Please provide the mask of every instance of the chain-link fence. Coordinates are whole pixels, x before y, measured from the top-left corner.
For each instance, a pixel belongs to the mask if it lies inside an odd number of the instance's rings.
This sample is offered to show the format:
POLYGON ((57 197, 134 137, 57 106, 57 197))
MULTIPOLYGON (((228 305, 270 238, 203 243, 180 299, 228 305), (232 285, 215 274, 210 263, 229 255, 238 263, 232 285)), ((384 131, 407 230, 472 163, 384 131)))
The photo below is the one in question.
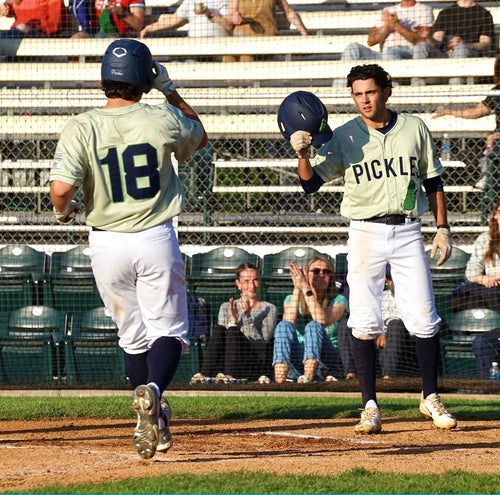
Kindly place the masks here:
MULTIPOLYGON (((187 197, 185 207, 178 219, 178 237, 185 256, 188 288, 194 297, 202 297, 207 305, 206 331, 193 335, 191 351, 183 357, 175 382, 184 384, 202 368, 204 353, 221 304, 239 293, 234 283, 236 264, 223 256, 218 262, 221 273, 214 274, 211 266, 202 274, 197 255, 222 246, 233 251, 242 248, 253 256, 261 274, 260 297, 277 305, 280 320, 283 300, 292 288, 286 267, 295 254, 282 258, 281 272, 275 277, 265 272, 266 258, 291 246, 304 249, 312 247, 331 256, 339 282, 344 281, 348 221, 339 215, 344 185, 341 178, 326 185, 312 196, 301 191, 296 172, 296 159, 290 145, 281 136, 276 121, 278 106, 286 95, 298 89, 313 91, 324 101, 333 127, 356 115, 348 90, 331 84, 346 65, 337 65, 340 53, 312 55, 268 54, 260 61, 241 66, 246 74, 229 79, 234 67, 226 70, 216 57, 199 57, 183 64, 184 55, 163 57, 167 64, 172 61, 172 79, 179 73, 178 92, 198 111, 209 132, 210 144, 177 168, 187 197), (318 68, 300 79, 266 78, 260 72, 278 67, 284 71, 317 63, 318 68), (210 63, 218 75, 209 80, 181 78, 182 68, 199 67, 210 63)), ((0 272, 1 327, 0 376, 2 383, 42 382, 48 386, 67 385, 126 383, 122 352, 117 345, 113 323, 101 307, 89 265, 76 267, 70 261, 59 275, 54 273, 54 259, 72 247, 86 247, 88 241, 84 215, 79 213, 74 224, 65 228, 54 223, 49 194, 49 173, 60 130, 72 115, 103 104, 104 99, 98 87, 100 55, 84 52, 78 43, 68 45, 68 54, 23 55, 22 51, 1 61, 0 67, 5 80, 1 85, 0 122, 0 244, 5 245, 0 272), (17 311, 28 306, 41 309, 17 311), (79 81, 68 74, 79 74, 79 81)), ((485 137, 496 129, 494 113, 477 120, 432 116, 436 107, 472 107, 494 93, 491 75, 468 76, 469 84, 453 87, 447 84, 449 74, 441 74, 436 61, 434 78, 429 78, 425 87, 412 87, 406 66, 395 65, 394 89, 388 107, 420 116, 432 130, 434 142, 445 167, 444 180, 454 244, 469 252, 479 233, 486 231, 491 210, 500 197, 500 146, 496 146, 485 156, 485 137)), ((476 333, 493 330, 499 322, 482 307, 459 317, 449 309, 452 289, 464 281, 465 264, 460 264, 449 275, 433 272, 438 308, 443 317, 441 369, 443 377, 481 377, 479 366, 471 345, 476 333)), ((394 349, 398 349, 394 377, 412 377, 417 369, 412 339, 398 337, 394 349)), ((436 229, 429 212, 422 219, 425 242, 428 246, 436 229)), ((463 60, 453 62, 465 74, 479 60, 463 60)), ((270 366, 248 374, 272 377, 270 366)), ((143 101, 155 104, 162 100, 157 94, 148 94, 143 101)), ((411 70, 420 67, 428 72, 428 61, 413 62, 411 70)), ((341 379, 346 371, 340 367, 328 372, 341 379)), ((349 7, 335 5, 340 17, 349 7)), ((316 5, 303 11, 321 10, 316 5)), ((56 45, 68 40, 49 40, 56 45)), ((80 193, 80 212, 84 211, 80 193)), ((317 41, 324 35, 317 31, 317 41)))

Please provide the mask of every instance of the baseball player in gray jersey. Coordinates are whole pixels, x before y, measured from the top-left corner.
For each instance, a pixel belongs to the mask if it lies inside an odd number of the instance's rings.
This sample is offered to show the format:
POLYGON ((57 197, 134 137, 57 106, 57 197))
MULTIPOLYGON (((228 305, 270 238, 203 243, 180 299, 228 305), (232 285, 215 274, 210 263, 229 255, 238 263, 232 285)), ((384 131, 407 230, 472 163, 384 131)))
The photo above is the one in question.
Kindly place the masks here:
MULTIPOLYGON (((443 405, 437 391, 439 343, 437 335, 441 319, 436 312, 430 275, 418 217, 430 206, 437 223, 437 232, 434 238, 431 253, 433 257, 440 251, 439 266, 448 259, 452 250, 443 186, 440 176, 443 172, 429 130, 421 120, 409 114, 391 111, 386 105, 392 90, 391 77, 378 64, 354 66, 346 79, 360 116, 331 131, 325 123, 326 114, 308 120, 308 111, 301 111, 301 119, 292 119, 289 131, 291 145, 298 155, 298 172, 304 191, 314 193, 326 182, 339 175, 344 177, 345 189, 340 212, 350 220, 348 244, 348 282, 350 291, 348 324, 355 338, 355 356, 364 409, 354 431, 361 433, 378 433, 381 429, 381 418, 376 396, 375 342, 383 327, 380 305, 387 264, 391 267, 392 277, 397 288, 396 298, 406 328, 415 338, 417 355, 424 385, 419 410, 439 428, 450 429, 456 426, 456 420, 443 405), (309 160, 309 145, 315 142, 324 142, 313 160, 309 160)), ((287 117, 281 117, 282 133, 287 127, 287 117)))
POLYGON ((183 261, 171 219, 180 213, 184 200, 183 190, 171 162, 171 152, 180 163, 207 144, 207 136, 196 113, 178 94, 165 68, 154 61, 146 45, 131 39, 119 39, 110 44, 102 60, 102 87, 107 99, 106 105, 79 115, 70 120, 60 135, 50 176, 50 193, 56 219, 60 224, 69 224, 74 217, 76 204, 73 200, 76 188, 83 186, 87 225, 92 227, 89 237, 92 268, 100 294, 118 326, 119 345, 124 349, 127 375, 134 389, 133 404, 138 419, 133 438, 139 456, 150 459, 157 451, 166 451, 173 445, 169 426, 170 409, 162 394, 174 376, 181 354, 189 345, 186 287, 183 261), (143 93, 148 93, 154 87, 166 96, 166 102, 155 107, 140 102, 143 93))

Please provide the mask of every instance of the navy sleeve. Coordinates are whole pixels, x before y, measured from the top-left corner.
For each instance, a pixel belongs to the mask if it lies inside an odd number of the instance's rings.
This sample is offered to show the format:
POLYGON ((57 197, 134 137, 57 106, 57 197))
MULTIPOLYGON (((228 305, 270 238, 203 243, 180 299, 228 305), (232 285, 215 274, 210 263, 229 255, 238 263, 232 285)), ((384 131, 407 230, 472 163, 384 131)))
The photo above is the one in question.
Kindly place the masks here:
POLYGON ((424 188, 426 192, 427 195, 439 191, 443 191, 443 183, 440 176, 439 176, 429 179, 425 179, 423 182, 424 188))
POLYGON ((324 182, 318 174, 313 169, 313 175, 310 179, 306 181, 302 179, 299 177, 302 187, 307 194, 310 194, 315 192, 319 190, 320 188, 324 183, 324 182))

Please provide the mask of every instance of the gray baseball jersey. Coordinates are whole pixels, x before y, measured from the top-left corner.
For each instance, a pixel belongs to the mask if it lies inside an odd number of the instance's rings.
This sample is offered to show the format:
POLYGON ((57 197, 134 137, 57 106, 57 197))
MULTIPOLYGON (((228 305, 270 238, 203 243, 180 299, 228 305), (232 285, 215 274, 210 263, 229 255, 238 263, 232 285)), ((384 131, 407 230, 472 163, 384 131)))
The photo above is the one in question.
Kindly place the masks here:
POLYGON ((182 186, 172 165, 171 152, 180 163, 187 159, 195 151, 203 136, 203 129, 199 122, 188 118, 177 108, 167 103, 153 106, 139 102, 126 107, 110 109, 94 109, 72 118, 61 133, 50 175, 50 180, 59 180, 77 187, 83 184, 85 197, 87 224, 107 231, 124 232, 138 232, 160 224, 179 214, 183 206, 184 196, 182 186))
POLYGON ((334 130, 332 138, 322 146, 311 163, 318 175, 326 182, 338 176, 344 176, 345 190, 340 213, 347 218, 357 220, 390 214, 404 214, 416 218, 428 209, 428 202, 422 187, 422 181, 443 174, 443 168, 436 151, 431 134, 423 121, 417 117, 406 113, 399 113, 394 127, 386 134, 365 125, 359 116, 334 130))

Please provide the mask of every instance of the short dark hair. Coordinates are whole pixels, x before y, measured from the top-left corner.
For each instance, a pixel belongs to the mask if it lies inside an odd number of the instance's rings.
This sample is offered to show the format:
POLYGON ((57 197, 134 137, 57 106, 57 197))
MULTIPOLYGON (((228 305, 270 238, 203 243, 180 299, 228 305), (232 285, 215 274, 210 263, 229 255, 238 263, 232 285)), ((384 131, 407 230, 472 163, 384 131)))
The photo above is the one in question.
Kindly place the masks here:
POLYGON ((101 88, 104 92, 107 98, 120 98, 131 101, 137 101, 141 99, 143 92, 141 88, 130 83, 114 81, 105 80, 101 82, 101 88))
POLYGON ((390 75, 380 66, 376 64, 365 64, 352 67, 347 77, 347 86, 352 89, 353 83, 357 80, 361 80, 374 79, 376 85, 383 89, 388 88, 392 88, 392 80, 390 75))

